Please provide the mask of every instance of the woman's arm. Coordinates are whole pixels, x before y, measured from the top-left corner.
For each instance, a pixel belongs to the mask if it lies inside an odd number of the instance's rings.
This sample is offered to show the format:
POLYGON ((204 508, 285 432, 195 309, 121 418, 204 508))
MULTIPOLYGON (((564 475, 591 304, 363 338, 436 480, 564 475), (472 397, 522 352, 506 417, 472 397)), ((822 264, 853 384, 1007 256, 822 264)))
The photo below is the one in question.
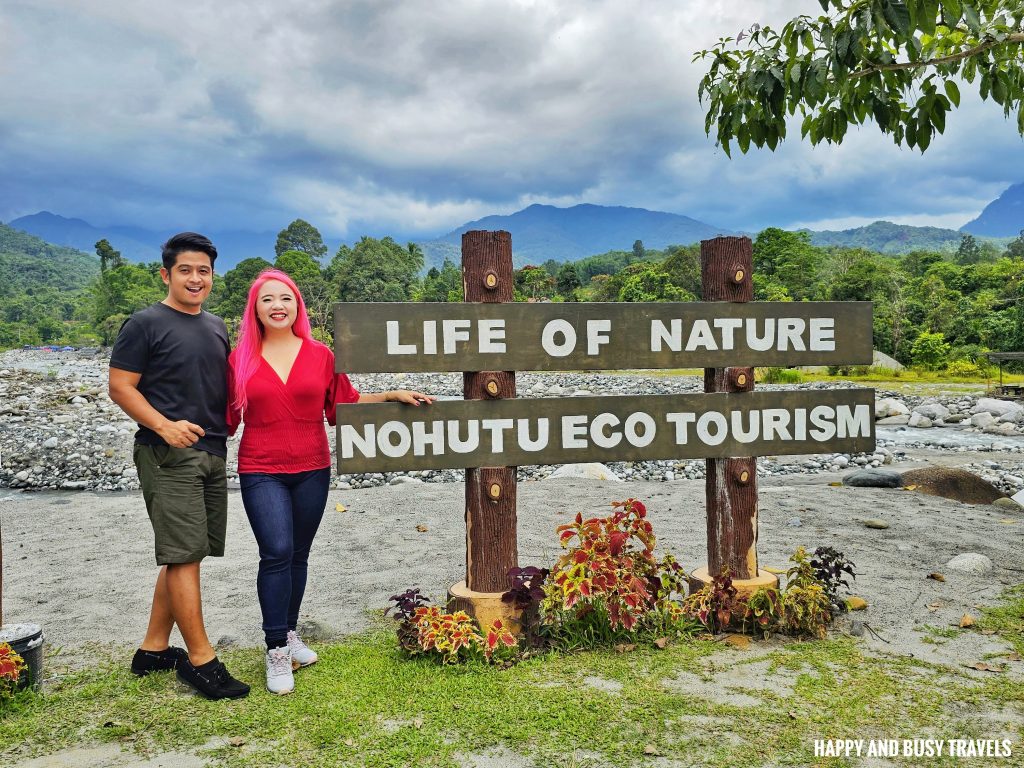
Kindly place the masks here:
POLYGON ((381 393, 360 393, 359 398, 357 402, 364 403, 400 402, 412 405, 418 406, 422 403, 429 405, 434 402, 437 398, 420 392, 402 389, 391 390, 381 393))

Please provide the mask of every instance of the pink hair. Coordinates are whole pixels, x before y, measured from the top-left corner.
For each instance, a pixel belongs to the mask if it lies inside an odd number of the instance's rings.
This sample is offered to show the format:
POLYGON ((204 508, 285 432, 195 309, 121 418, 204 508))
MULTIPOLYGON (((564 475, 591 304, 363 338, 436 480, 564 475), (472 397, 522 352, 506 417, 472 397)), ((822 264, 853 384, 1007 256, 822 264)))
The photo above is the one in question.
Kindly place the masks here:
POLYGON ((263 271, 257 276, 249 290, 245 309, 241 318, 238 338, 236 347, 232 354, 233 379, 231 397, 232 407, 242 414, 247 406, 246 385, 261 363, 264 328, 257 314, 256 305, 261 288, 268 280, 276 280, 286 285, 294 294, 296 301, 296 318, 292 327, 293 334, 305 340, 318 343, 312 336, 310 323, 303 298, 295 282, 284 272, 271 268, 263 271))

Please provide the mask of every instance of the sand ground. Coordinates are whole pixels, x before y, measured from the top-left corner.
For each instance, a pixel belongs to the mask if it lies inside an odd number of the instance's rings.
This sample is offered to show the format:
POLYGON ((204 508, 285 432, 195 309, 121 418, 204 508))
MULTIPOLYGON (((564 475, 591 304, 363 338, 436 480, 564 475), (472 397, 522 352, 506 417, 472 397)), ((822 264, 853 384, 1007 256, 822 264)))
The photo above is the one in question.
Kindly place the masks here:
MULTIPOLYGON (((874 651, 957 665, 1006 649, 996 638, 969 632, 939 646, 923 642, 919 625, 952 626, 966 613, 977 615, 979 605, 994 602, 1005 587, 1024 581, 1024 515, 991 506, 973 506, 907 491, 829 486, 841 475, 767 477, 760 480, 759 553, 761 566, 784 568, 795 546, 834 545, 858 565, 854 592, 868 600, 869 609, 854 616, 873 627, 861 640, 874 651), (981 576, 946 572, 945 563, 965 551, 988 555, 995 572, 981 576), (891 524, 887 530, 869 529, 862 521, 879 517, 891 524), (945 583, 926 578, 935 571, 945 573, 945 583)), ((4 551, 4 621, 42 624, 49 649, 60 647, 64 664, 85 658, 89 644, 98 642, 131 648, 143 636, 155 569, 150 528, 140 494, 54 493, 7 493, 0 497, 4 551)), ((340 637, 366 628, 372 620, 368 612, 388 606, 388 596, 414 586, 440 601, 450 585, 464 578, 463 485, 417 483, 398 486, 333 492, 313 551, 301 625, 319 640, 340 637)), ((550 565, 559 551, 553 528, 581 511, 586 515, 603 514, 611 501, 632 496, 645 501, 659 540, 658 551, 672 550, 687 569, 705 564, 704 481, 611 483, 588 480, 549 480, 520 484, 517 496, 520 564, 550 565)), ((207 560, 203 567, 205 613, 210 636, 218 644, 260 645, 260 617, 254 589, 258 554, 237 492, 230 492, 227 555, 207 560)), ((179 761, 144 763, 131 754, 86 750, 31 763, 31 767, 173 765, 179 761)), ((848 629, 850 617, 839 621, 836 632, 848 629)))

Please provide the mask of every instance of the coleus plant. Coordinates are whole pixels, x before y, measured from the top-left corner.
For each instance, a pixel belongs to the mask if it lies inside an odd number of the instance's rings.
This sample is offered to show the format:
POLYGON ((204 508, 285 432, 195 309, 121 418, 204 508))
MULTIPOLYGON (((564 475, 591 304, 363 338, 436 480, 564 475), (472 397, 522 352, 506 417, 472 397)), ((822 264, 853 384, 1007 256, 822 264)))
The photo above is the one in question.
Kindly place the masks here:
POLYGON ((711 632, 722 631, 728 626, 734 613, 739 607, 736 589, 733 585, 731 575, 726 572, 712 578, 712 582, 692 593, 683 601, 682 608, 684 613, 700 622, 711 632))
POLYGON ((7 642, 0 643, 0 701, 8 697, 17 689, 21 675, 26 666, 23 659, 7 642))
POLYGON ((830 601, 833 611, 838 613, 846 610, 846 602, 839 598, 839 586, 844 587, 848 593, 850 585, 845 576, 855 579, 856 575, 854 570, 855 566, 843 553, 831 547, 823 546, 815 550, 810 560, 810 564, 818 580, 822 585, 830 601))
POLYGON ((652 605, 651 579, 657 571, 658 564, 653 554, 656 540, 643 503, 631 498, 624 501, 612 503, 614 513, 607 517, 585 519, 579 512, 572 523, 559 526, 556 530, 562 547, 567 550, 555 563, 543 608, 547 614, 583 607, 599 602, 605 606, 612 628, 631 630, 652 605))

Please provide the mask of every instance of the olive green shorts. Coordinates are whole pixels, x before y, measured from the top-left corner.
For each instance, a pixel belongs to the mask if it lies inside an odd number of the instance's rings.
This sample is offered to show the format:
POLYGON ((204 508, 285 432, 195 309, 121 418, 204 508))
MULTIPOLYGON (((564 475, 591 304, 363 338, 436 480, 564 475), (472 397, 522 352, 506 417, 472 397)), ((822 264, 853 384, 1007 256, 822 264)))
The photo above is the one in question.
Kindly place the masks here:
POLYGON ((154 532, 156 560, 159 565, 197 562, 208 556, 223 556, 227 521, 227 491, 224 459, 200 449, 142 445, 137 443, 134 448, 134 459, 147 508, 154 532))

